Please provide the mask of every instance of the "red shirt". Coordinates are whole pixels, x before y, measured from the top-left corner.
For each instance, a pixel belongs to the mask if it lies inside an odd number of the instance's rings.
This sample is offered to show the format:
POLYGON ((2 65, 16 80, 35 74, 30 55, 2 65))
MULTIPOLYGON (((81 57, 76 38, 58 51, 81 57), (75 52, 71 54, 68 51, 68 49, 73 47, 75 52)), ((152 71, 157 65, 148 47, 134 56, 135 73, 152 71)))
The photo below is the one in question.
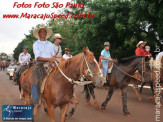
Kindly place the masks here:
POLYGON ((150 52, 146 52, 145 50, 145 56, 149 56, 151 59, 152 55, 150 52))
POLYGON ((139 46, 135 51, 136 56, 147 56, 145 54, 145 50, 143 48, 139 48, 139 46))
POLYGON ((101 63, 101 55, 99 58, 99 63, 101 63))

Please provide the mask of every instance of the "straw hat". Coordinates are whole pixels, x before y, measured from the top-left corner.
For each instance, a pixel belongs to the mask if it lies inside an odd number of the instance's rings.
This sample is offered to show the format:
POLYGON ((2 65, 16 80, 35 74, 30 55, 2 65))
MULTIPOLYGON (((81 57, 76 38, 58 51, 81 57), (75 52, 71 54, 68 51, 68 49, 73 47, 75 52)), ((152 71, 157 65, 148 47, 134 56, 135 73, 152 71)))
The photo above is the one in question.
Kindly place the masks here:
POLYGON ((104 42, 104 46, 110 46, 110 43, 108 42, 104 42))
POLYGON ((147 42, 142 41, 138 41, 140 42, 135 46, 138 47, 142 44, 146 44, 147 42))
POLYGON ((34 37, 38 39, 41 38, 39 36, 39 32, 41 29, 45 29, 47 33, 46 38, 46 39, 50 38, 51 34, 52 36, 53 31, 50 29, 46 27, 41 27, 36 29, 33 31, 33 33, 34 37))
POLYGON ((70 49, 69 48, 65 48, 64 51, 66 51, 70 52, 70 49))
POLYGON ((61 39, 65 39, 58 33, 54 35, 53 38, 54 39, 60 38, 61 39))

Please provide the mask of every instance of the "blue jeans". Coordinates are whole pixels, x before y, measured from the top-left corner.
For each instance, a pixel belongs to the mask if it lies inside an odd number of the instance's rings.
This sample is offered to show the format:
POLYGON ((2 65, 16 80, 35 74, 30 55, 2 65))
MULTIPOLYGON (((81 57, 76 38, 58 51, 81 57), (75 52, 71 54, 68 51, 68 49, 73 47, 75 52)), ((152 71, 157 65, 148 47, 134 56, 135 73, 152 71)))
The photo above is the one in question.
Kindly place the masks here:
POLYGON ((16 78, 19 78, 19 73, 20 71, 24 65, 20 65, 15 72, 16 74, 16 78))
POLYGON ((103 76, 106 78, 108 70, 108 67, 109 61, 104 61, 102 62, 103 68, 103 76))
POLYGON ((32 84, 32 95, 33 103, 34 105, 38 105, 39 103, 39 89, 37 84, 32 84))

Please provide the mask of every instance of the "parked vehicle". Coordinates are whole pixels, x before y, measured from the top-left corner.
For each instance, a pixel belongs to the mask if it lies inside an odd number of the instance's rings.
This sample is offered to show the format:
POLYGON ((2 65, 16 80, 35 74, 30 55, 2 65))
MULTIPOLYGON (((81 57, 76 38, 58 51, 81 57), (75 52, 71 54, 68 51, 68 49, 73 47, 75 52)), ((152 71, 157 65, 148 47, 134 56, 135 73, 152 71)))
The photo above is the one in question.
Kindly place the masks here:
POLYGON ((9 75, 9 79, 12 80, 13 79, 16 68, 15 66, 9 66, 7 69, 7 74, 9 75))

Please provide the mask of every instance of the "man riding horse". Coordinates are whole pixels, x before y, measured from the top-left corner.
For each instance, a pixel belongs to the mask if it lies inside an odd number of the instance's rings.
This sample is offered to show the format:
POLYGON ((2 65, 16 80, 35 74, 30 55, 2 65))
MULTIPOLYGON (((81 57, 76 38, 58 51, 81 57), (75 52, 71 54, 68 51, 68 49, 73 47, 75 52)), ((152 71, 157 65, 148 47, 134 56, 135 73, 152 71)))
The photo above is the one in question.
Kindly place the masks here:
POLYGON ((60 62, 62 58, 62 49, 60 45, 60 44, 62 41, 63 40, 62 36, 58 33, 56 34, 53 36, 54 42, 53 46, 54 44, 54 50, 55 56, 60 62))
MULTIPOLYGON (((19 74, 21 70, 24 66, 28 64, 31 58, 31 56, 28 52, 28 50, 27 46, 25 46, 23 47, 23 51, 24 52, 20 53, 18 61, 19 61, 20 65, 18 69, 16 71, 16 75, 15 80, 18 81, 19 77, 19 74)), ((17 84, 19 82, 15 83, 17 84)))
MULTIPOLYGON (((101 60, 103 67, 103 75, 106 79, 108 70, 108 65, 110 61, 113 61, 113 59, 112 59, 109 51, 110 47, 110 43, 109 42, 105 42, 104 44, 104 48, 101 52, 101 59, 103 60, 101 60)), ((108 82, 107 80, 107 84, 110 84, 108 82)))
POLYGON ((135 55, 138 56, 145 56, 145 49, 144 48, 146 44, 146 42, 142 41, 141 41, 135 46, 137 47, 135 51, 135 55))
POLYGON ((43 66, 43 63, 46 62, 52 62, 56 61, 54 50, 54 45, 50 42, 46 40, 53 34, 52 30, 46 27, 41 27, 36 29, 33 32, 34 37, 38 39, 33 45, 33 49, 35 57, 35 59, 37 62, 34 66, 31 75, 31 80, 32 96, 34 107, 34 115, 36 115, 38 110, 39 99, 39 95, 40 87, 42 83, 43 79, 45 75, 45 70, 43 66))

